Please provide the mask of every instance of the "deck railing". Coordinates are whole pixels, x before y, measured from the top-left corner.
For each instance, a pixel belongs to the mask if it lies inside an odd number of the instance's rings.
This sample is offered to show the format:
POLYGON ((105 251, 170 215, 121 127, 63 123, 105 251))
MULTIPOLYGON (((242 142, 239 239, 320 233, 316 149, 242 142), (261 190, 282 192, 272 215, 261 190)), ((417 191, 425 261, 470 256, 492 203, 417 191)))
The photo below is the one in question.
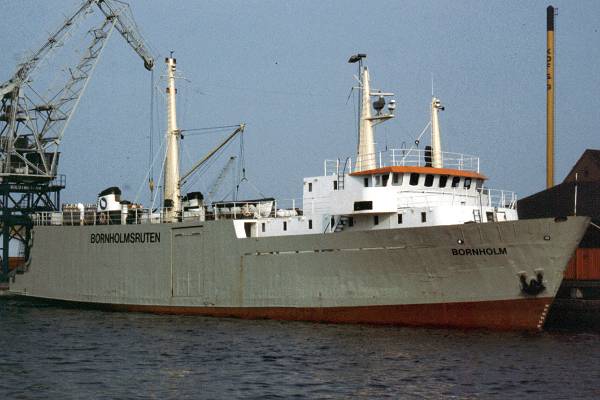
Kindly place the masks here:
POLYGON ((478 193, 475 196, 472 191, 464 188, 454 188, 437 191, 414 193, 408 192, 404 193, 399 197, 398 208, 431 207, 446 205, 463 205, 466 201, 470 206, 516 209, 517 196, 514 192, 502 190, 483 188, 477 189, 478 193))
MULTIPOLYGON (((424 167, 428 165, 426 158, 426 151, 422 149, 390 149, 385 151, 360 156, 360 162, 364 168, 365 165, 370 165, 375 168, 380 168, 392 166, 403 166, 424 167)), ((479 158, 475 156, 466 154, 449 152, 441 152, 442 164, 442 168, 480 172, 480 165, 479 158)), ((324 175, 330 175, 341 174, 345 163, 339 159, 333 160, 324 160, 324 175)), ((356 159, 348 158, 348 162, 345 173, 352 173, 356 168, 356 159)))
POLYGON ((516 192, 496 189, 480 188, 482 189, 478 189, 480 192, 483 205, 484 206, 499 208, 503 208, 516 209, 517 199, 516 192), (487 200, 487 203, 484 201, 487 200))
POLYGON ((298 199, 287 199, 277 200, 273 199, 265 201, 234 201, 213 203, 204 209, 187 210, 176 214, 169 208, 156 209, 140 208, 129 209, 126 213, 121 210, 107 211, 87 210, 69 209, 61 211, 36 213, 32 217, 33 224, 37 226, 64 225, 70 226, 89 225, 128 225, 199 221, 226 219, 266 218, 287 217, 302 215, 302 201, 298 199))

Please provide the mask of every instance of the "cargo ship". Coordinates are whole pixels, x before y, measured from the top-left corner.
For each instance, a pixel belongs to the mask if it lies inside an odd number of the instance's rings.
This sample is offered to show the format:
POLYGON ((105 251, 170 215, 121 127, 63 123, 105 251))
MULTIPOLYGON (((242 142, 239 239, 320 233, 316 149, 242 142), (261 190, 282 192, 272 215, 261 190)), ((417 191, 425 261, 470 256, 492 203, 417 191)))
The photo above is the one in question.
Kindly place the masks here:
MULTIPOLYGON (((61 211, 35 212, 26 262, 10 278, 9 292, 14 295, 117 310, 229 317, 441 327, 540 330, 561 282, 566 267, 589 224, 588 217, 549 218, 518 220, 515 193, 487 188, 476 156, 442 151, 439 114, 445 107, 433 96, 430 107, 431 146, 417 147, 376 151, 374 127, 393 118, 396 105, 392 93, 372 89, 364 54, 356 54, 348 60, 359 67, 358 150, 353 157, 325 161, 322 174, 302 179, 303 202, 285 207, 274 198, 209 203, 199 191, 182 195, 178 147, 181 135, 176 116, 175 57, 167 57, 167 126, 162 209, 154 209, 122 200, 120 188, 112 187, 100 192, 95 205, 67 204, 61 211)), ((243 134, 243 124, 231 134, 243 134)))

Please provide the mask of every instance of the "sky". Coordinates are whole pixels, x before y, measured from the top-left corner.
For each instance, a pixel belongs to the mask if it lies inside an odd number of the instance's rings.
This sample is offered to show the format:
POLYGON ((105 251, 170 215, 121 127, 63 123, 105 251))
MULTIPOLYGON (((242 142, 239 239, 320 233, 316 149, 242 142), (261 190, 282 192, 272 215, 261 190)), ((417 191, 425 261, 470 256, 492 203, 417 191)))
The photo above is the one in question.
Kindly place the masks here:
MULTIPOLYGON (((156 56, 154 120, 151 124, 152 75, 143 68, 141 60, 117 33, 113 33, 62 142, 60 172, 68 178, 62 201, 93 203, 101 189, 120 185, 124 198, 149 203, 146 177, 149 170, 151 134, 156 151, 166 128, 163 94, 164 57, 174 50, 181 78, 178 82, 178 120, 181 130, 247 123, 244 139, 245 197, 272 196, 283 199, 301 198, 303 177, 323 174, 323 160, 354 156, 356 148, 356 120, 354 102, 347 97, 355 83, 356 66, 346 63, 351 54, 366 52, 372 87, 396 93, 397 117, 376 129, 378 149, 410 146, 428 122, 432 86, 446 108, 440 117, 443 150, 480 156, 481 173, 489 177, 488 187, 516 191, 520 199, 545 188, 546 93, 545 68, 547 2, 415 1, 385 1, 377 3, 358 1, 178 1, 130 1, 131 8, 139 29, 156 56)), ((556 183, 560 183, 586 148, 600 149, 600 21, 600 1, 555 1, 558 12, 556 23, 556 183)), ((81 1, 0 0, 0 81, 7 81, 27 54, 40 46, 81 1)), ((224 134, 187 135, 181 144, 182 173, 214 146, 224 134)), ((215 180, 229 154, 225 154, 188 189, 206 192, 215 180)), ((80 28, 84 32, 100 20, 93 14, 80 28)), ((221 191, 227 193, 234 179, 227 177, 221 191)), ((161 156, 156 156, 155 179, 159 178, 161 156)), ((237 143, 228 148, 235 155, 239 149, 237 143)), ((61 68, 45 73, 58 74, 61 68)))

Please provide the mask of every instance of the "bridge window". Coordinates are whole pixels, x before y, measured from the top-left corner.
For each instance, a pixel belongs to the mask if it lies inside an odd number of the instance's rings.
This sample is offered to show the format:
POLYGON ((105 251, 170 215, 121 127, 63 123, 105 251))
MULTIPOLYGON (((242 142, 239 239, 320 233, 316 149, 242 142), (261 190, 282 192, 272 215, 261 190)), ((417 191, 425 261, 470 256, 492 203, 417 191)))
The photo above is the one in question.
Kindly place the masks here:
POLYGON ((312 182, 309 182, 308 185, 308 192, 312 192, 312 182))
POLYGON ((402 224, 403 222, 403 214, 399 213, 397 216, 397 222, 398 224, 402 224))
POLYGON ((308 222, 308 229, 313 229, 313 223, 312 219, 309 219, 308 222))
POLYGON ((458 187, 458 186, 460 182, 460 177, 455 177, 457 176, 453 177, 451 186, 454 188, 458 187))
POLYGON ((261 231, 264 232, 265 232, 266 228, 265 223, 262 223, 261 226, 261 231))
POLYGON ((483 185, 483 180, 479 179, 477 179, 476 182, 476 189, 481 189, 483 185))
POLYGON ((357 201, 355 202, 354 203, 354 211, 372 210, 373 208, 373 202, 371 201, 357 201))
POLYGON ((381 177, 380 175, 376 175, 375 177, 375 181, 374 186, 381 186, 381 177))
POLYGON ((392 185, 397 186, 402 185, 403 175, 404 174, 398 173, 393 173, 392 176, 392 185))
POLYGON ((433 184, 434 179, 434 175, 430 174, 427 174, 425 177, 425 181, 424 185, 427 187, 431 187, 433 184))
POLYGON ((379 217, 380 216, 376 215, 374 217, 374 225, 378 225, 379 223, 379 217))
POLYGON ((448 179, 448 175, 440 175, 439 180, 439 187, 442 188, 446 187, 448 179))
POLYGON ((464 183, 464 188, 469 189, 470 189, 472 181, 472 179, 470 178, 465 178, 464 183))
POLYGON ((386 175, 382 175, 382 186, 387 186, 389 178, 389 174, 384 174, 386 175))
POLYGON ((283 223, 283 231, 287 231, 287 223, 285 220, 283 223))
POLYGON ((337 180, 334 180, 333 183, 333 190, 337 190, 338 188, 338 184, 337 180))
POLYGON ((418 185, 419 181, 419 174, 417 173, 411 173, 409 183, 410 185, 414 186, 418 185))
POLYGON ((364 181, 364 187, 369 187, 369 178, 367 177, 365 177, 363 183, 364 181))
POLYGON ((425 223, 427 220, 427 213, 425 212, 421 212, 421 219, 422 223, 425 223))
POLYGON ((349 217, 348 220, 348 225, 349 227, 353 227, 354 225, 354 221, 353 217, 349 217))

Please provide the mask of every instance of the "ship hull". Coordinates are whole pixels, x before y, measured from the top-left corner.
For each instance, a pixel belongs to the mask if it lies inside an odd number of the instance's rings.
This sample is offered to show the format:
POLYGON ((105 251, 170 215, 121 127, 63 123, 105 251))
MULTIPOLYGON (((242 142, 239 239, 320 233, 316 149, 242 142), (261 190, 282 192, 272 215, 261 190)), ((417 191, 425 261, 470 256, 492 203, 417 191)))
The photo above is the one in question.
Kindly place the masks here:
POLYGON ((562 274, 588 223, 587 218, 570 218, 562 223, 550 219, 374 231, 264 238, 236 238, 231 221, 215 221, 193 224, 128 225, 124 226, 40 227, 35 230, 30 262, 26 271, 11 283, 10 292, 17 295, 73 302, 118 310, 325 322, 391 324, 418 326, 533 330, 542 328, 547 311, 562 280, 562 274), (526 273, 529 282, 540 270, 543 274, 544 290, 533 295, 523 292, 519 276, 526 273))
POLYGON ((215 307, 147 305, 95 303, 42 299, 26 296, 30 299, 68 307, 84 308, 123 312, 135 312, 176 315, 199 315, 213 317, 224 317, 246 319, 272 319, 276 320, 352 324, 397 325, 406 326, 467 329, 472 328, 484 328, 498 330, 541 330, 547 313, 553 299, 548 297, 532 299, 432 304, 344 307, 297 308, 281 307, 215 307))

